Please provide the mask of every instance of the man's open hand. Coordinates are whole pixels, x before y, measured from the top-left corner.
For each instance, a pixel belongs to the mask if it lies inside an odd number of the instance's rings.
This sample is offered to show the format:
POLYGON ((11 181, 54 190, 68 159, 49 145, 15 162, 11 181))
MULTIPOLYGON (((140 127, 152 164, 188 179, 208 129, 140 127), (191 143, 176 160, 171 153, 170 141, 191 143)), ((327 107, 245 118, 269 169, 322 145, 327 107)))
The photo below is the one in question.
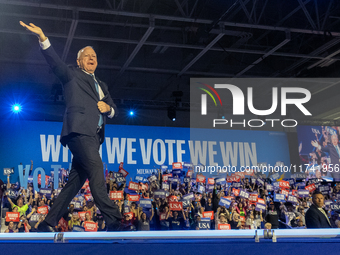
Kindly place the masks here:
POLYGON ((36 27, 33 23, 29 23, 29 25, 25 24, 24 22, 20 21, 20 25, 24 27, 27 30, 31 32, 37 36, 38 36, 38 37, 40 41, 41 42, 45 41, 47 38, 44 34, 41 28, 37 26, 36 27))

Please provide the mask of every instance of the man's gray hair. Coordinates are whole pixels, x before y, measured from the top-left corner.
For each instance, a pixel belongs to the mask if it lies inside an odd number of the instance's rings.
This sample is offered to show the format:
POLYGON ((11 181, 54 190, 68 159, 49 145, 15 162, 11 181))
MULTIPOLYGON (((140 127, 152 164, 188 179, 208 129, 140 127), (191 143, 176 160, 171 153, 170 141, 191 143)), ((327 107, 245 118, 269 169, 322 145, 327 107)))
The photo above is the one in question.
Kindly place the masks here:
POLYGON ((85 46, 85 47, 79 50, 77 55, 77 59, 79 59, 81 55, 81 53, 86 49, 84 48, 88 48, 88 47, 93 49, 94 50, 92 46, 85 46))

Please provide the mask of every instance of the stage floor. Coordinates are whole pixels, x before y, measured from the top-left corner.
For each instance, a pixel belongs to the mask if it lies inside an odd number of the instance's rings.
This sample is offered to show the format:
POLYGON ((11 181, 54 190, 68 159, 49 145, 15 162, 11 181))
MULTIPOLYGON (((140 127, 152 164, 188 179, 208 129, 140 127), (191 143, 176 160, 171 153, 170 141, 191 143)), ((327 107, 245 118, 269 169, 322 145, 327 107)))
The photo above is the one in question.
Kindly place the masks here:
POLYGON ((168 255, 173 254, 215 254, 262 254, 266 253, 273 254, 306 254, 310 255, 323 253, 332 254, 340 254, 340 229, 316 229, 312 230, 302 229, 296 229, 292 230, 275 230, 276 242, 271 239, 264 239, 264 230, 257 230, 257 234, 259 238, 258 242, 255 241, 256 230, 196 231, 155 231, 123 232, 71 232, 63 233, 63 242, 55 242, 56 233, 24 233, 0 234, 0 248, 1 254, 43 254, 47 255, 62 254, 70 254, 74 255, 87 254, 117 254, 121 255, 130 254, 142 255, 147 254, 151 255, 154 254, 168 255))

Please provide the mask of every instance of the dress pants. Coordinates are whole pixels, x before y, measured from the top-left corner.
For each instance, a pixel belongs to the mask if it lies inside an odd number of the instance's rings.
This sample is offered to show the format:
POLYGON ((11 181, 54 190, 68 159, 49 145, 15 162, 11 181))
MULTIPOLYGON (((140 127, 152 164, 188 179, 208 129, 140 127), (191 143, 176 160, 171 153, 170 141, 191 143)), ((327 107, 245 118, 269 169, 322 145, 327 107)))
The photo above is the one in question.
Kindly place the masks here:
POLYGON ((56 226, 61 217, 67 212, 67 208, 72 199, 74 198, 85 182, 88 177, 90 189, 96 205, 99 209, 104 218, 106 225, 110 229, 114 229, 122 218, 118 205, 114 204, 109 198, 107 192, 104 177, 102 160, 101 160, 99 152, 100 140, 100 135, 98 134, 93 137, 79 134, 71 134, 68 139, 67 144, 73 156, 72 162, 72 166, 67 183, 58 196, 45 219, 46 223, 52 226, 56 226))

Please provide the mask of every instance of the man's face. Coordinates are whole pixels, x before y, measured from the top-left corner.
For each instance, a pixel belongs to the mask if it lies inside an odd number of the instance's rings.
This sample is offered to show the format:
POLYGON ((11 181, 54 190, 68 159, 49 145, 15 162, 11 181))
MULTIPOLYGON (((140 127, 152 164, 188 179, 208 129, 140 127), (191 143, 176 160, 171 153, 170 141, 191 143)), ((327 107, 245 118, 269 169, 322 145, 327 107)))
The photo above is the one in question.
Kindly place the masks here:
POLYGON ((321 208, 324 204, 324 196, 321 194, 317 194, 315 195, 314 195, 312 200, 315 205, 319 208, 321 208))
POLYGON ((338 139, 336 135, 332 135, 332 139, 331 137, 332 141, 332 143, 335 147, 338 143, 338 139))
POLYGON ((89 73, 94 73, 96 69, 98 63, 97 62, 97 56, 95 52, 92 48, 88 47, 87 47, 83 49, 80 55, 79 59, 77 59, 77 63, 80 68, 89 73))
POLYGON ((17 205, 20 207, 23 206, 23 200, 22 199, 18 199, 17 201, 17 205))

